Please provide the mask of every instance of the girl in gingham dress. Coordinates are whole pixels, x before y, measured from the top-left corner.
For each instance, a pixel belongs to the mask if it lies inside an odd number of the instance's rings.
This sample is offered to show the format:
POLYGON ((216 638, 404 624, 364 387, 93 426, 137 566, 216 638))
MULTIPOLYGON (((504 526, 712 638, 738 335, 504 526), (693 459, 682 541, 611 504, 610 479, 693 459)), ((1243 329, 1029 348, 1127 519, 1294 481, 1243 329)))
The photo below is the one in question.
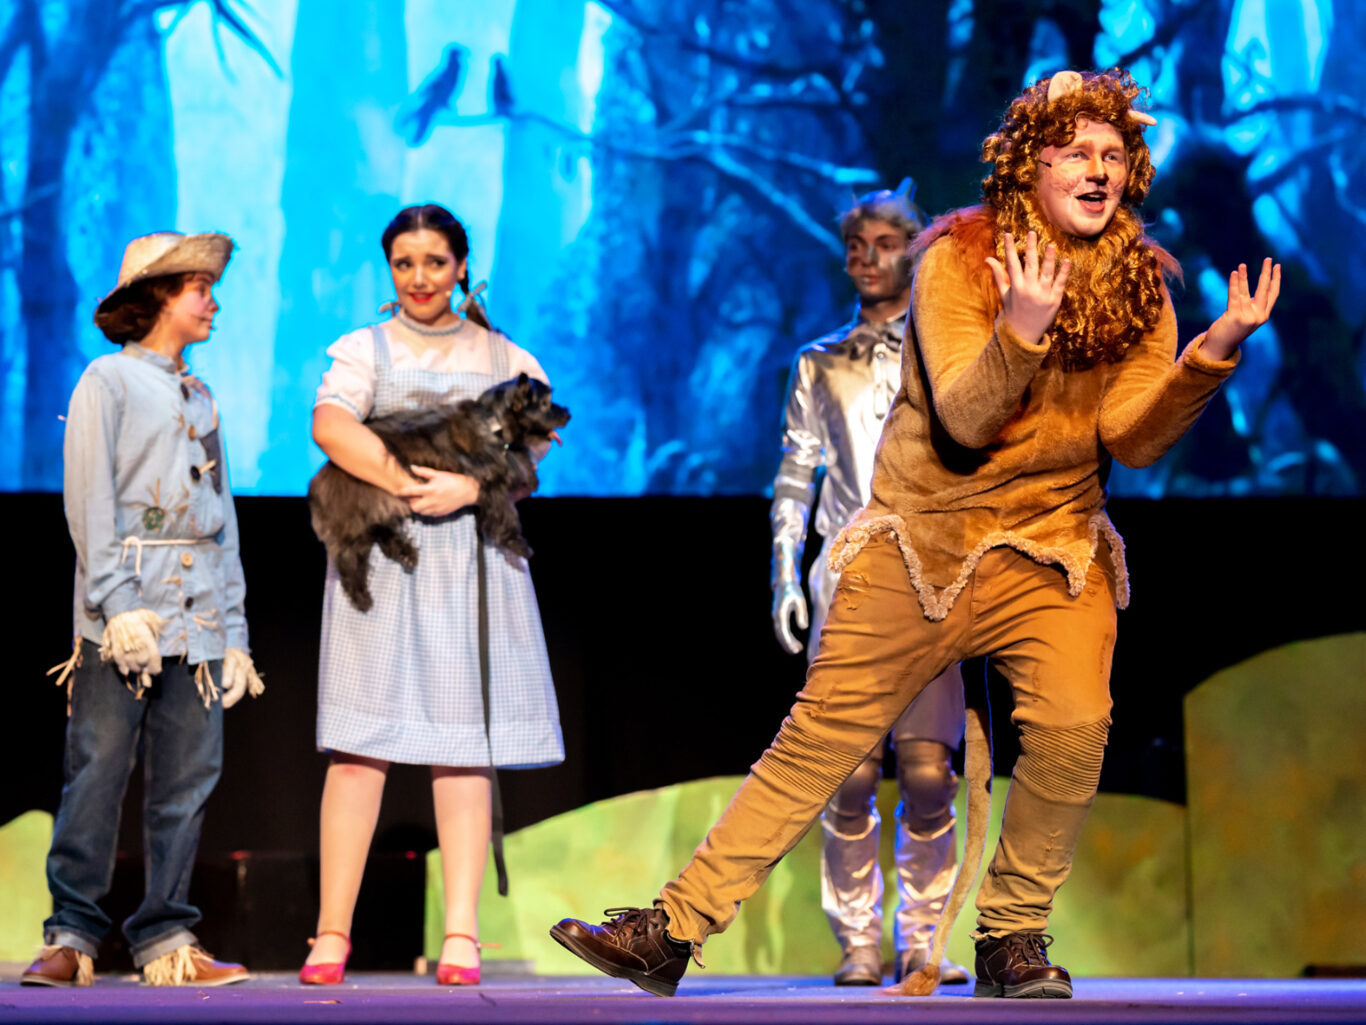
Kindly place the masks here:
POLYGON ((437 975, 441 984, 479 981, 477 906, 490 830, 490 756, 497 767, 535 767, 563 761, 563 744, 537 604, 526 562, 490 545, 485 550, 489 615, 490 723, 485 732, 477 632, 476 534, 472 509, 479 485, 467 476, 419 467, 401 468, 363 421, 373 416, 476 397, 488 387, 523 372, 546 381, 538 361, 491 328, 477 303, 467 303, 467 318, 450 306, 454 288, 469 292, 467 236, 459 222, 441 206, 404 208, 381 238, 397 293, 398 313, 387 322, 346 334, 327 351, 332 360, 314 406, 313 437, 332 461, 352 474, 407 499, 414 513, 408 530, 421 555, 412 573, 377 552, 372 553, 369 586, 376 602, 368 613, 357 612, 341 589, 335 567, 329 563, 325 589, 319 679, 318 747, 330 753, 321 813, 321 903, 316 942, 299 977, 306 983, 342 982, 354 908, 390 762, 430 765, 446 900, 446 934, 437 975))

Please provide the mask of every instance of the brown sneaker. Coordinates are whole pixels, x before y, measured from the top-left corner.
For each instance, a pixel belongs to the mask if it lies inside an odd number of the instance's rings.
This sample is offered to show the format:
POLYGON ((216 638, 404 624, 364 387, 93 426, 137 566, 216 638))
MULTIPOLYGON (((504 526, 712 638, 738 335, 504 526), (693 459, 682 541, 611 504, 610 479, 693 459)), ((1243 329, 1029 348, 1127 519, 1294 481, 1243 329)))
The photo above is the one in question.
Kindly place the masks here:
POLYGON ((20 977, 21 984, 55 986, 89 986, 93 984, 93 963, 90 957, 68 946, 48 946, 43 947, 36 959, 20 977))
POLYGON ((668 915, 659 908, 609 908, 603 913, 611 919, 596 927, 576 919, 564 919, 548 931, 554 939, 577 956, 607 975, 625 979, 654 995, 673 996, 690 957, 697 958, 693 942, 675 940, 667 934, 668 915))
POLYGON ((883 964, 880 947, 865 944, 853 946, 846 950, 833 976, 833 983, 838 986, 875 986, 881 984, 883 964))
POLYGON ((242 964, 215 961, 210 954, 197 945, 186 945, 155 959, 142 967, 144 979, 148 985, 159 986, 192 985, 202 987, 222 986, 247 980, 251 975, 242 964))
POLYGON ((998 938, 984 938, 976 941, 976 981, 973 997, 1040 998, 1070 998, 1073 994, 1070 976, 1064 968, 1052 965, 1045 951, 1053 939, 1039 932, 1017 932, 998 938))

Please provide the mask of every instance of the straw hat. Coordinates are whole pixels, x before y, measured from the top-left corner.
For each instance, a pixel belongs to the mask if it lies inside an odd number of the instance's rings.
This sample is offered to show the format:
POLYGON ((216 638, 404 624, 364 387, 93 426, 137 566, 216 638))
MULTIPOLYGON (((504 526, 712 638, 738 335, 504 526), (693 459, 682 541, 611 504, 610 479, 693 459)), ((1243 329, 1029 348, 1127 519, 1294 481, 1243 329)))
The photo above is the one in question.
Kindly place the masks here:
POLYGON ((172 231, 154 233, 134 238, 125 248, 116 285, 99 303, 97 312, 103 312, 117 305, 124 290, 139 281, 160 276, 191 272, 207 272, 215 282, 219 279, 234 249, 234 243, 229 236, 219 233, 184 234, 172 231))

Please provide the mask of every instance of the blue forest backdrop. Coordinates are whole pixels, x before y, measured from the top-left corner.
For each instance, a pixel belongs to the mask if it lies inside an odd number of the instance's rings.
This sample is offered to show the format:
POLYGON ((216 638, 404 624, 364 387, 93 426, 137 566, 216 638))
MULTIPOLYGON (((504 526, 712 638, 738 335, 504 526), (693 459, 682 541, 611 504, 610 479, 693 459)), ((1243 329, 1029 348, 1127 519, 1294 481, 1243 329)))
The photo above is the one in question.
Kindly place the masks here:
POLYGON ((842 272, 835 216, 853 193, 914 177, 920 204, 932 213, 977 199, 980 142, 1022 84, 1059 69, 1127 65, 1151 91, 1158 179, 1145 216, 1186 268, 1177 308, 1187 339, 1218 313, 1225 272, 1269 253, 1285 264, 1285 286, 1271 326, 1253 337, 1243 366, 1177 453, 1150 470, 1115 469, 1111 489, 1122 495, 1360 494, 1366 474, 1363 338, 1366 322, 1366 2, 1342 0, 596 0, 0 0, 0 490, 60 489, 62 412, 82 365, 110 348, 90 321, 96 299, 112 286, 125 240, 153 229, 226 230, 241 246, 218 293, 223 309, 214 338, 190 357, 220 399, 238 493, 300 495, 322 456, 309 440, 310 406, 333 338, 371 319, 391 293, 378 235, 400 204, 441 201, 466 221, 493 320, 540 358, 575 419, 542 474, 544 494, 759 494, 772 481, 785 376, 796 347, 846 319, 853 293, 842 272))

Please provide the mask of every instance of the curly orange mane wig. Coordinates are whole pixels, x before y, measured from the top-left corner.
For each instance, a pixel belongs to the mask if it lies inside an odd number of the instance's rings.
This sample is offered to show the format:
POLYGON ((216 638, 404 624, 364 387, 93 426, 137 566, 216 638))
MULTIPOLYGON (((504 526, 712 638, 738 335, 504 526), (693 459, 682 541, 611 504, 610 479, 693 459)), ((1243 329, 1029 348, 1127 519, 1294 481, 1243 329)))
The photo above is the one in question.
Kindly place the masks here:
POLYGON ((1180 268, 1175 259, 1146 235, 1136 209, 1147 196, 1154 173, 1140 121, 1131 115, 1135 99, 1146 94, 1125 70, 1115 69, 1100 73, 1071 74, 1078 84, 1050 101, 1048 97, 1051 77, 1033 84, 1011 103, 1000 128, 982 142, 982 159, 993 167, 981 186, 987 214, 993 215, 992 250, 1004 262, 1004 233, 1011 232, 1022 255, 1028 230, 1037 232, 1040 252, 1049 241, 1074 264, 1067 291, 1050 332, 1053 353, 1066 369, 1084 369, 1102 362, 1117 362, 1147 332, 1156 327, 1165 299, 1164 275, 1179 276, 1180 268), (1064 146, 1074 138, 1079 117, 1112 125, 1123 139, 1129 172, 1119 209, 1103 233, 1094 239, 1077 239, 1054 228, 1041 213, 1036 196, 1040 152, 1047 146, 1064 146))
POLYGON ((1122 202, 1129 206, 1140 206, 1148 194, 1154 172, 1140 122, 1129 116, 1136 98, 1147 96, 1126 70, 1114 69, 1101 73, 1081 73, 1079 87, 1051 101, 1047 98, 1052 78, 1041 79, 1012 102, 999 129, 982 142, 982 160, 994 166, 982 183, 983 198, 987 204, 1001 210, 1008 206, 1010 194, 1031 191, 1037 182, 1039 155, 1045 146, 1064 146, 1073 139, 1078 117, 1110 124, 1121 133, 1128 162, 1128 179, 1122 202))

